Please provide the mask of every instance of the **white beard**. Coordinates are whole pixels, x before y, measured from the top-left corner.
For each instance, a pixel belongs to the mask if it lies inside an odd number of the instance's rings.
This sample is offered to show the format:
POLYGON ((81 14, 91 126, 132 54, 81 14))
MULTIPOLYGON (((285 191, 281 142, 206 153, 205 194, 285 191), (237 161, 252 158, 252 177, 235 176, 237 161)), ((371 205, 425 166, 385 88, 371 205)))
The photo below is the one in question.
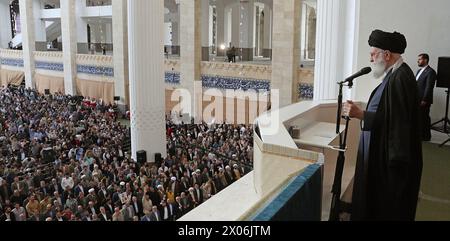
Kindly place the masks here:
POLYGON ((376 79, 377 79, 381 78, 384 74, 386 69, 386 61, 381 57, 377 59, 376 59, 374 63, 372 63, 373 75, 376 79))

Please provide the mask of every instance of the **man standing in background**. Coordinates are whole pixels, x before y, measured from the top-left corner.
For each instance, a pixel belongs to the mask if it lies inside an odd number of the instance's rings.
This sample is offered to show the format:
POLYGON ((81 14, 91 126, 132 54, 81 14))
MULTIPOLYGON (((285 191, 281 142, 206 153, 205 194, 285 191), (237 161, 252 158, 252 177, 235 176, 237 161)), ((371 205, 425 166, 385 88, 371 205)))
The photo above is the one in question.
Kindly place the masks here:
POLYGON ((418 65, 421 69, 417 73, 416 78, 418 86, 419 92, 419 97, 421 101, 420 108, 419 117, 422 128, 422 141, 431 141, 431 123, 430 110, 433 103, 434 91, 435 84, 437 79, 437 75, 435 70, 429 66, 429 62, 430 58, 428 54, 419 54, 418 65))

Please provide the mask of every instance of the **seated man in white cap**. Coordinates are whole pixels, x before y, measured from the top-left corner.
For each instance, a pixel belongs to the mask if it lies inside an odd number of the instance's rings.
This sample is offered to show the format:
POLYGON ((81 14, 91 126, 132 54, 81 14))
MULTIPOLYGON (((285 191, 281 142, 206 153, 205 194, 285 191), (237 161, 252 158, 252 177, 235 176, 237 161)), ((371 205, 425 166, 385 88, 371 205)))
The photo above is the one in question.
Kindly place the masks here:
POLYGON ((179 195, 180 189, 179 182, 178 184, 177 179, 174 175, 173 177, 172 175, 171 180, 169 183, 169 189, 175 196, 179 195))
POLYGON ((192 187, 190 187, 189 190, 188 198, 191 203, 193 204, 194 208, 198 206, 199 205, 199 201, 194 192, 195 192, 195 189, 192 187))
POLYGON ((90 188, 88 192, 90 193, 86 196, 86 198, 89 202, 93 202, 96 206, 98 201, 97 198, 97 196, 94 188, 91 188, 91 190, 90 188))
POLYGON ((234 163, 233 168, 234 175, 237 181, 238 180, 241 178, 242 174, 239 169, 239 166, 236 164, 235 165, 234 163))
POLYGON ((219 191, 225 189, 229 184, 228 182, 223 168, 219 168, 218 179, 219 177, 219 183, 218 187, 217 187, 219 191))
POLYGON ((225 168, 225 176, 227 180, 228 184, 229 185, 235 181, 236 180, 233 172, 230 166, 227 165, 225 168))

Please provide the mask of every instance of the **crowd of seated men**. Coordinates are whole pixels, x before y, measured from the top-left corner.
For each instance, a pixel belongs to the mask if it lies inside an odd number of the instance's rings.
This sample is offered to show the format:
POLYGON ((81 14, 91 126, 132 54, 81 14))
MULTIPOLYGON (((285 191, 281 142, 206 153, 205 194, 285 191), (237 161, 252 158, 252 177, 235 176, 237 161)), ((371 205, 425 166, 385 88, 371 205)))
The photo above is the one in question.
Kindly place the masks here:
POLYGON ((123 142, 130 138, 129 128, 120 124, 111 111, 115 107, 94 100, 74 101, 73 97, 60 94, 42 95, 32 90, 1 87, 0 95, 0 221, 172 221, 178 219, 251 171, 252 165, 252 131, 249 126, 215 125, 176 125, 167 120, 167 140, 168 156, 159 163, 137 163, 124 151, 123 142))

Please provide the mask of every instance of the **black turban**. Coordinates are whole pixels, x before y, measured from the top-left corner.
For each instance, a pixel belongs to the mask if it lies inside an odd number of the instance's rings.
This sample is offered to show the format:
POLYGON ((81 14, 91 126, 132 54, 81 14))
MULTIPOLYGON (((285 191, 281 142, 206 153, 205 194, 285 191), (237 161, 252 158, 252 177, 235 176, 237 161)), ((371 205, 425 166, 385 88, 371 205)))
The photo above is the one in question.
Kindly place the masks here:
POLYGON ((396 32, 392 33, 386 32, 380 30, 377 30, 373 31, 369 39, 369 44, 371 47, 375 47, 384 50, 388 50, 394 53, 404 54, 402 53, 404 53, 407 46, 407 41, 404 35, 400 33, 396 32))

